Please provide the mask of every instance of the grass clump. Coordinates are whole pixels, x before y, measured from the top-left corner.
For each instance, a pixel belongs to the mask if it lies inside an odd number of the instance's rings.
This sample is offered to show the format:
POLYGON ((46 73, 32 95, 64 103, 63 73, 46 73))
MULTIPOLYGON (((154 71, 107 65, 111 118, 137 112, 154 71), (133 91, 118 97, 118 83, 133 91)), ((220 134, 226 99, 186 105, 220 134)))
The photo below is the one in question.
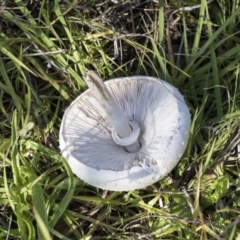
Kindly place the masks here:
POLYGON ((239 144, 240 95, 239 72, 240 53, 239 48, 239 3, 222 0, 216 1, 171 1, 58 1, 42 1, 13 0, 1 2, 0 65, 0 204, 0 239, 194 239, 236 239, 239 232, 239 183, 240 179, 239 168, 240 149, 239 144), (90 69, 98 71, 104 79, 121 76, 134 75, 156 76, 169 82, 178 88, 184 95, 192 115, 192 123, 190 137, 187 149, 182 159, 171 174, 155 184, 144 189, 125 193, 103 191, 87 185, 73 175, 65 159, 61 157, 58 147, 58 132, 64 110, 70 102, 86 89, 82 76, 90 69))

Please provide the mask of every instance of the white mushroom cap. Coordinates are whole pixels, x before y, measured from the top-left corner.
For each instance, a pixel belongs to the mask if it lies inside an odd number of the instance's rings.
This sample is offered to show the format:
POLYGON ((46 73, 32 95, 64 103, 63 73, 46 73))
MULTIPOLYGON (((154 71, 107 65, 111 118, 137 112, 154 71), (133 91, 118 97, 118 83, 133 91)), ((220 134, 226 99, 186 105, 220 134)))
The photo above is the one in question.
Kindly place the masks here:
POLYGON ((189 110, 182 96, 176 88, 164 81, 153 77, 138 76, 113 79, 104 83, 106 87, 119 106, 121 110, 129 121, 135 123, 139 126, 140 130, 138 141, 141 147, 137 152, 128 152, 125 147, 118 144, 113 140, 113 126, 106 112, 101 104, 93 95, 90 89, 83 93, 74 101, 71 104, 65 112, 60 129, 60 148, 63 155, 67 160, 73 172, 80 178, 89 184, 103 189, 117 191, 125 191, 143 188, 154 183, 168 174, 176 165, 180 159, 186 148, 187 144, 191 120, 189 110))

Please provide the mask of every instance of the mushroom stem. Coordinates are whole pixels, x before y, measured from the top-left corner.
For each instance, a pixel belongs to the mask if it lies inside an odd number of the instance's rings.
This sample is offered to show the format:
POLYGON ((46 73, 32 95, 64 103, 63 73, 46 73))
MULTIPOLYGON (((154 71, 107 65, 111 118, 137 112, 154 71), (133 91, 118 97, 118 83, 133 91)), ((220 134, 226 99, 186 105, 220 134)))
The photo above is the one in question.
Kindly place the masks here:
POLYGON ((135 135, 136 139, 133 143, 128 146, 125 146, 126 150, 131 153, 139 151, 141 147, 139 142, 138 141, 138 137, 140 130, 138 125, 137 134, 133 134, 133 131, 137 131, 135 129, 130 127, 129 125, 129 121, 126 117, 117 103, 106 87, 101 78, 93 71, 89 71, 84 77, 84 79, 86 83, 91 90, 93 94, 94 97, 99 101, 107 115, 114 128, 113 131, 116 131, 117 135, 122 139, 127 138, 131 135, 135 135))

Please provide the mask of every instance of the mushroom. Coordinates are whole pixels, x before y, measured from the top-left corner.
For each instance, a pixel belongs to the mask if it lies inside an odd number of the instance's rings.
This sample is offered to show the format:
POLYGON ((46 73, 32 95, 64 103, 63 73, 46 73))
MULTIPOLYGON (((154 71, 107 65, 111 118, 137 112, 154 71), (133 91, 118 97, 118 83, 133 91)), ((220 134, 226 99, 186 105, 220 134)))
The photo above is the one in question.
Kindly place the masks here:
POLYGON ((188 139, 191 120, 189 110, 182 96, 177 89, 168 83, 157 78, 144 76, 138 76, 118 78, 103 82, 99 76, 91 70, 85 75, 84 80, 90 88, 73 101, 64 114, 60 130, 60 149, 63 155, 67 160, 74 174, 89 184, 102 189, 117 191, 125 191, 143 188, 154 183, 168 174, 176 165, 185 151, 188 139))

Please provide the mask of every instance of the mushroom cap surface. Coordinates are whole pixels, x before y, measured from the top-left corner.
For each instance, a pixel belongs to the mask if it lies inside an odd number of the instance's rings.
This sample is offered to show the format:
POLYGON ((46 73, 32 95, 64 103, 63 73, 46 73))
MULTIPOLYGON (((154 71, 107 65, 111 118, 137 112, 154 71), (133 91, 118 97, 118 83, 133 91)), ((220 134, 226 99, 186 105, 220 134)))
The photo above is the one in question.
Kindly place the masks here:
POLYGON ((63 155, 67 160, 74 174, 89 184, 102 189, 117 191, 125 191, 143 188, 154 183, 168 174, 177 164, 186 149, 191 121, 189 110, 182 96, 176 88, 164 81, 153 77, 137 76, 112 79, 104 82, 109 91, 121 108, 123 112, 129 120, 137 122, 140 128, 139 141, 141 145, 141 149, 135 153, 130 153, 122 146, 116 144, 112 138, 112 133, 113 127, 100 103, 94 97, 90 89, 86 91, 73 101, 64 114, 60 130, 60 149, 63 155))

